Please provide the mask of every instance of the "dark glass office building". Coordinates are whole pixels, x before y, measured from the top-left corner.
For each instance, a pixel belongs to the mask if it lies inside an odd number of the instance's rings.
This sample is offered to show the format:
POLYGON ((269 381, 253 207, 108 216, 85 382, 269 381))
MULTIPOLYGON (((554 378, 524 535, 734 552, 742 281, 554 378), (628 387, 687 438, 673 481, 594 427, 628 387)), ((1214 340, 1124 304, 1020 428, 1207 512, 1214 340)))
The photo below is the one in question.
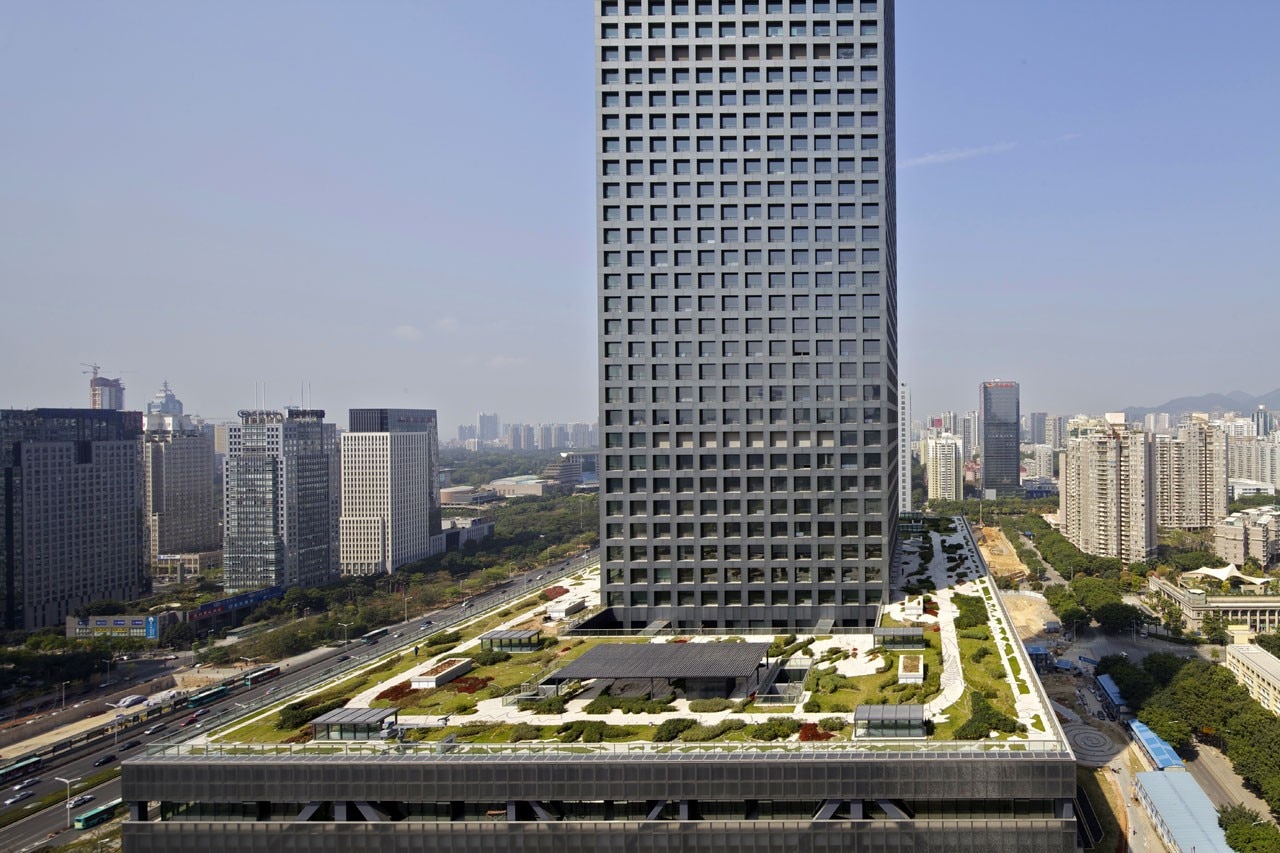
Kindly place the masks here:
POLYGON ((1019 383, 1010 381, 995 380, 980 383, 980 415, 982 426, 982 464, 984 493, 998 497, 1020 496, 1022 492, 1020 478, 1020 402, 1019 383))
POLYGON ((76 608, 103 599, 129 601, 144 592, 146 556, 143 502, 142 413, 103 409, 0 410, 0 576, 3 586, 3 628, 10 630, 62 627, 66 616, 76 608))

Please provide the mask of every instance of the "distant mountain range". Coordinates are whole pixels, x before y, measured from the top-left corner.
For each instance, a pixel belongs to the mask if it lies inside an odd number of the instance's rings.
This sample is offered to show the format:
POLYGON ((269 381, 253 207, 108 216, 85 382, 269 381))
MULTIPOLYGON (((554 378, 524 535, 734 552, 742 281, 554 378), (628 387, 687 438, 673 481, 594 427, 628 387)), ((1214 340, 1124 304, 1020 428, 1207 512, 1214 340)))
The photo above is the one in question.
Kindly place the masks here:
POLYGON ((1124 413, 1131 419, 1141 418, 1147 414, 1155 412, 1166 412, 1173 415, 1196 411, 1205 412, 1219 412, 1232 411, 1248 414, 1261 405, 1272 411, 1280 409, 1280 387, 1266 394, 1255 396, 1243 391, 1233 391, 1225 394, 1217 393, 1177 398, 1156 406, 1145 407, 1134 406, 1123 409, 1124 413))

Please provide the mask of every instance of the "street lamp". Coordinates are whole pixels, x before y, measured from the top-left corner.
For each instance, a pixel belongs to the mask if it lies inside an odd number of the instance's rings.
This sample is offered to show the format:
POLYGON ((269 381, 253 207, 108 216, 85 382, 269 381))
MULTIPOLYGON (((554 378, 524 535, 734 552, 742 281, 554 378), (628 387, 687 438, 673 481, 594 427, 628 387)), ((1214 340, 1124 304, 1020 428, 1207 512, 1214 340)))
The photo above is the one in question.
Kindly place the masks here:
POLYGON ((252 666, 256 658, 246 657, 241 656, 239 659, 246 662, 251 666, 252 666))
POLYGON ((106 673, 106 679, 104 680, 110 681, 110 668, 113 658, 109 658, 107 659, 101 659, 107 664, 106 673))
POLYGON ((71 804, 70 789, 72 783, 80 781, 81 777, 66 778, 60 777, 55 777, 56 780, 66 784, 66 809, 67 821, 66 828, 71 829, 71 812, 72 806, 71 804))
POLYGON ((65 710, 65 688, 71 681, 63 681, 61 684, 61 710, 65 710))
POLYGON ((118 745, 118 738, 121 725, 121 721, 125 715, 117 712, 115 719, 113 746, 118 745))
POLYGON ((352 623, 339 622, 338 624, 344 628, 344 648, 348 643, 348 632, 347 630, 352 623))

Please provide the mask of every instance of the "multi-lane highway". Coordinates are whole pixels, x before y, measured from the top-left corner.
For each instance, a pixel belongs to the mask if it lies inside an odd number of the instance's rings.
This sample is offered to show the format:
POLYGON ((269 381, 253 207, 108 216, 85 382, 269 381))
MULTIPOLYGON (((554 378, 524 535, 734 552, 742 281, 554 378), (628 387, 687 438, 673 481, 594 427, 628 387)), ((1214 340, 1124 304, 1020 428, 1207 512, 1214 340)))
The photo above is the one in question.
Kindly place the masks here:
MULTIPOLYGON (((280 677, 253 688, 237 690, 221 701, 209 704, 198 725, 179 727, 192 713, 184 709, 147 721, 147 725, 119 733, 119 738, 79 754, 70 761, 60 758, 48 761, 36 776, 43 781, 31 788, 36 797, 0 810, 32 810, 32 815, 0 830, 0 851, 19 851, 44 844, 51 833, 66 833, 67 814, 62 802, 37 813, 35 804, 46 795, 66 788, 54 778, 86 778, 110 768, 155 744, 183 741, 215 725, 221 726, 316 684, 333 680, 376 659, 412 646, 431 633, 445 629, 596 563, 596 550, 550 569, 544 568, 517 575, 496 589, 449 608, 386 627, 391 635, 374 645, 351 644, 346 650, 337 648, 291 660, 280 677), (111 754, 116 759, 98 767, 94 763, 111 754), (142 743, 127 750, 123 747, 136 739, 142 743), (165 727, 143 734, 161 721, 165 727)), ((118 778, 89 791, 95 798, 93 802, 70 810, 74 816, 120 796, 120 783, 118 778)), ((12 783, 7 784, 0 802, 12 795, 12 783)), ((69 839, 64 835, 55 843, 66 843, 69 839)))

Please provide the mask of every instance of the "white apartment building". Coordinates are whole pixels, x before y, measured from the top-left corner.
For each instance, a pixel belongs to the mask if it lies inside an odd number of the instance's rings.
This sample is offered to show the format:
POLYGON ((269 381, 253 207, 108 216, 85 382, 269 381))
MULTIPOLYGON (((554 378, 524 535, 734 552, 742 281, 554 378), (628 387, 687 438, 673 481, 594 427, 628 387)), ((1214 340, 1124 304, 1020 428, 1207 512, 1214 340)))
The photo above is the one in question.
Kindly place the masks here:
POLYGON ((1187 529, 1209 528, 1228 514, 1228 439, 1225 431, 1209 422, 1207 415, 1196 413, 1179 425, 1177 437, 1158 436, 1155 445, 1156 471, 1156 503, 1157 523, 1164 527, 1187 529))
POLYGON ((1259 646, 1248 644, 1235 644, 1227 647, 1225 662, 1227 668, 1241 685, 1245 687, 1252 698, 1273 714, 1280 714, 1280 660, 1259 646))
POLYGON ((1025 444, 1021 446, 1021 453, 1029 455, 1024 461, 1025 475, 1024 479, 1054 478, 1054 448, 1049 444, 1043 443, 1025 444))
POLYGON ((1156 546, 1156 523, 1152 490, 1154 471, 1151 435, 1124 423, 1123 415, 1109 414, 1103 419, 1074 419, 1068 428, 1069 438, 1061 459, 1060 506, 1059 518, 1063 535, 1085 553, 1103 557, 1116 557, 1128 562, 1143 560, 1154 554, 1156 546))
POLYGON ((1214 552, 1222 559, 1234 565, 1241 565, 1252 556, 1263 568, 1280 558, 1280 508, 1273 506, 1257 507, 1233 514, 1215 525, 1214 552))
POLYGON ((386 573, 432 554, 432 536, 440 531, 440 510, 437 418, 435 410, 383 409, 359 409, 350 411, 351 430, 341 436, 342 505, 339 526, 339 559, 342 575, 362 575, 386 573))
POLYGON ((1212 420, 1211 424, 1225 433, 1230 440, 1245 438, 1257 437, 1257 428, 1252 416, 1241 416, 1235 412, 1225 414, 1222 418, 1212 420))
POLYGON ((963 497, 963 486, 964 478, 961 443, 960 439, 953 435, 943 435, 926 439, 927 497, 929 501, 960 501, 963 497))
POLYGON ((1265 438, 1243 438, 1231 441, 1228 463, 1229 477, 1232 479, 1262 482, 1280 488, 1280 432, 1274 432, 1265 438))

